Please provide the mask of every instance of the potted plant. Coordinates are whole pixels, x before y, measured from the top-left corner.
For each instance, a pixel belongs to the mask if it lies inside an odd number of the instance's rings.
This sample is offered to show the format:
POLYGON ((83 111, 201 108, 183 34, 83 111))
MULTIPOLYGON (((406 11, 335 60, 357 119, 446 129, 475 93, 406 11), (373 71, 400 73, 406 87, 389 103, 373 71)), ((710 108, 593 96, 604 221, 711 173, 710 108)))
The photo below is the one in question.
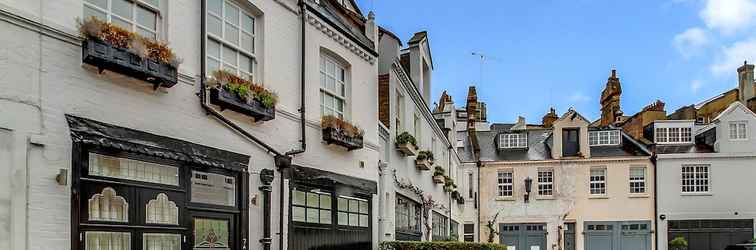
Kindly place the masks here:
POLYGON ((461 196, 460 196, 456 198, 457 203, 461 205, 463 205, 465 202, 464 198, 461 196))
POLYGON ((417 154, 417 150, 416 139, 409 133, 405 131, 398 135, 396 139, 396 146, 397 148, 403 155, 408 156, 414 156, 417 154))
POLYGON ((221 110, 228 109, 250 116, 256 121, 267 121, 275 118, 275 108, 278 98, 276 94, 268 90, 261 85, 253 83, 246 79, 239 77, 233 73, 222 70, 212 72, 212 78, 208 81, 216 86, 210 87, 210 103, 219 106, 221 110))
POLYGON ((437 184, 441 184, 444 183, 447 177, 445 175, 445 169, 440 166, 436 166, 434 169, 433 176, 433 182, 437 184))
POLYGON ((678 236, 669 242, 669 249, 672 250, 687 250, 688 246, 688 242, 687 241, 684 237, 680 236, 678 236))
POLYGON ((457 186, 454 182, 455 181, 448 176, 444 175, 444 190, 447 192, 451 192, 455 190, 457 186))
POLYGON ((321 118, 322 136, 323 140, 328 144, 335 144, 344 147, 349 151, 362 148, 363 146, 363 137, 364 131, 358 127, 340 118, 328 115, 321 118))
POLYGON ((433 162, 433 156, 432 152, 428 151, 419 151, 417 155, 415 162, 416 167, 420 170, 430 170, 430 168, 433 162))
POLYGON ((83 20, 77 20, 80 34, 84 39, 82 43, 82 62, 97 67, 101 74, 105 69, 122 74, 151 83, 154 89, 161 87, 169 88, 177 84, 177 68, 181 61, 166 44, 140 35, 94 17, 83 20))

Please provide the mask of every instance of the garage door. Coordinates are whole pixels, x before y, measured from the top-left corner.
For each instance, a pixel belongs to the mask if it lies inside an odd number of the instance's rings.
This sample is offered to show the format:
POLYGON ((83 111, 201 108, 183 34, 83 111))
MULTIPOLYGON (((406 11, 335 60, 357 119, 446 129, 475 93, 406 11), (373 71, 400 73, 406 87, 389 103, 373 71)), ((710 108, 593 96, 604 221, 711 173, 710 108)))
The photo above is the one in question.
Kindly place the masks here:
POLYGON ((508 250, 518 250, 522 249, 527 250, 546 250, 546 224, 500 224, 500 241, 507 245, 508 250))
POLYGON ((668 241, 680 236, 688 240, 689 245, 688 250, 715 250, 724 249, 730 245, 748 242, 754 237, 753 220, 670 220, 668 223, 668 241))
POLYGON ((651 233, 649 221, 626 221, 624 222, 585 222, 584 226, 586 250, 651 250, 651 233))

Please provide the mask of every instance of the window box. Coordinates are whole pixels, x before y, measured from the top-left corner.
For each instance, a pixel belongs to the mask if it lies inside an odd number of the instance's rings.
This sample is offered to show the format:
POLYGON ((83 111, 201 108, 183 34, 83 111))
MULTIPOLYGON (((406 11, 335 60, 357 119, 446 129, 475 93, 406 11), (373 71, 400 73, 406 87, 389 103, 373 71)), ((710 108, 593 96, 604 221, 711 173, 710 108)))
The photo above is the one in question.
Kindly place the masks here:
POLYGON ((445 180, 444 176, 436 175, 438 176, 433 176, 433 182, 437 184, 443 184, 445 180))
POLYGON ((460 205, 464 205, 465 203, 465 201, 463 197, 460 197, 456 198, 457 203, 460 205))
POLYGON ((256 121, 267 121, 275 118, 275 107, 265 108, 261 102, 256 99, 252 98, 247 101, 244 100, 234 93, 219 86, 218 87, 210 88, 210 103, 219 106, 221 110, 227 109, 250 116, 256 121))
POLYGON ((420 170, 430 170, 431 168, 432 163, 429 159, 425 159, 419 160, 421 159, 416 159, 415 162, 416 168, 420 170))
POLYGON ((363 148, 363 136, 356 136, 352 137, 348 136, 342 131, 338 130, 334 128, 323 128, 322 133, 323 131, 323 140, 328 144, 335 144, 347 148, 349 151, 363 148))
POLYGON ((125 49, 114 46, 110 43, 96 38, 89 38, 82 41, 82 62, 97 67, 100 73, 105 69, 151 83, 152 83, 155 90, 159 87, 169 88, 173 86, 177 83, 177 70, 175 66, 162 62, 156 60, 143 58, 125 49))
POLYGON ((414 156, 418 154, 417 149, 418 151, 416 144, 416 139, 412 135, 407 132, 404 132, 397 136, 396 141, 396 146, 399 152, 403 154, 405 156, 414 156))

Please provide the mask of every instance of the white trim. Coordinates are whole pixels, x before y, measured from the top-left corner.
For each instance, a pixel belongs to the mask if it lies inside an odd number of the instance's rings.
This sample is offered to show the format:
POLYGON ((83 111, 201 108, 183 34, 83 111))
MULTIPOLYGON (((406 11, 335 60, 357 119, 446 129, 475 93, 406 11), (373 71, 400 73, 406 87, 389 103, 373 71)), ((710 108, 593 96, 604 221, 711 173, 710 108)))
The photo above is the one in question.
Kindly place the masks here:
POLYGON ((514 174, 512 169, 501 169, 496 171, 496 190, 495 190, 497 199, 498 198, 509 198, 514 197, 514 174), (507 187, 511 187, 509 191, 510 195, 501 195, 499 191, 500 191, 500 188, 507 187), (512 182, 508 183, 499 183, 499 179, 501 178, 505 180, 508 178, 505 176, 499 176, 502 174, 509 174, 509 180, 512 182))
POLYGON ((621 132, 618 130, 598 130, 594 131, 589 131, 588 136, 589 146, 605 146, 620 145, 621 137, 621 132), (590 139, 595 138, 595 143, 590 139), (616 140, 614 143, 612 141, 613 139, 616 140), (601 139, 606 139, 605 141, 601 139))
POLYGON ((308 23, 327 36, 331 37, 335 41, 355 54, 367 62, 372 65, 376 62, 376 58, 372 56, 369 52, 364 51, 360 46, 354 43, 349 39, 343 36, 340 32, 333 29, 327 24, 323 22, 316 16, 308 12, 307 17, 308 23))
POLYGON ((738 120, 740 121, 732 121, 728 122, 726 129, 728 133, 727 138, 731 141, 746 141, 749 139, 748 136, 748 121, 742 120, 738 120), (733 125, 735 125, 735 134, 732 133, 733 131, 731 127, 733 125), (742 138, 740 138, 741 136, 741 124, 743 128, 742 134, 742 138), (732 138, 734 134, 735 138, 732 138))
POLYGON ((680 194, 685 195, 704 195, 711 194, 712 185, 711 182, 712 179, 711 176, 712 169, 710 164, 682 164, 679 169, 680 169, 680 183, 679 190, 680 194), (693 172, 687 172, 693 176, 688 180, 694 183, 686 186, 696 189, 699 187, 705 187, 707 191, 683 191, 682 188, 685 187, 683 176, 684 172, 682 171, 686 168, 692 168, 693 172), (706 173, 706 178, 699 178, 695 176, 701 173, 706 173), (701 180, 706 180, 706 185, 699 185, 695 183, 701 180), (702 167, 706 168, 706 172, 699 172, 696 168, 702 167))
POLYGON ((504 149, 524 148, 528 148, 528 136, 527 132, 523 133, 505 133, 499 134, 499 138, 498 144, 499 148, 504 149), (514 140, 514 144, 511 144, 512 140, 514 140))

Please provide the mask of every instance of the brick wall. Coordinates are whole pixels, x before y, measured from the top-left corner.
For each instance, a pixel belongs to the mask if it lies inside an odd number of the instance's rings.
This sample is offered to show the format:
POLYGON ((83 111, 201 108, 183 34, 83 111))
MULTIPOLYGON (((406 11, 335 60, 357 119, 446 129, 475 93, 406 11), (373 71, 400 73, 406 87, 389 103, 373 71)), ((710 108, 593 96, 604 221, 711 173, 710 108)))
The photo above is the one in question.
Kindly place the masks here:
POLYGON ((379 120, 382 124, 388 128, 390 128, 390 90, 389 86, 390 76, 389 74, 383 74, 379 76, 378 81, 379 86, 378 93, 379 118, 379 120))

